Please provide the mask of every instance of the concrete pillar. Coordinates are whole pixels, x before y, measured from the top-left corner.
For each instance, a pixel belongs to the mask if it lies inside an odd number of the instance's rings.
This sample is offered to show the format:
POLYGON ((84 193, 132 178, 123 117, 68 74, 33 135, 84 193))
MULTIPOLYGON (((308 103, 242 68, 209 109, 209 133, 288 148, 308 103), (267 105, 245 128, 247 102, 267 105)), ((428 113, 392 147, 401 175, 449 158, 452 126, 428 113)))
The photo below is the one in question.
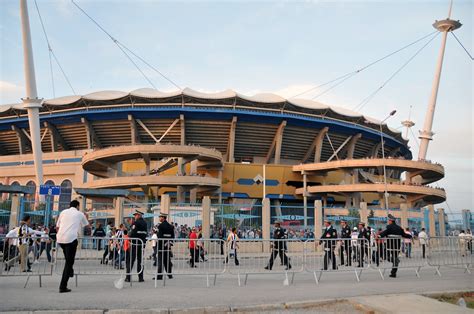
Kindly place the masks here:
MULTIPOLYGON (((197 172, 198 160, 192 160, 190 164, 190 173, 192 176, 197 174, 197 172)), ((190 203, 196 203, 197 199, 197 188, 194 188, 190 190, 190 203)))
POLYGON ((177 186, 177 195, 176 199, 177 203, 185 203, 185 190, 183 186, 177 186))
MULTIPOLYGON (((168 194, 162 194, 161 197, 160 208, 160 212, 164 213, 169 215, 170 209, 170 198, 168 194)), ((169 218, 168 219, 169 221, 169 218)))
POLYGON ((267 241, 264 242, 264 252, 269 252, 270 248, 270 243, 268 240, 270 240, 270 226, 271 218, 270 203, 270 199, 266 198, 262 200, 262 239, 267 241))
POLYGON ((115 221, 115 225, 118 226, 122 223, 124 218, 123 215, 123 202, 124 198, 122 197, 117 197, 114 201, 115 205, 114 203, 115 215, 114 213, 115 221))
POLYGON ((439 232, 439 236, 446 236, 445 218, 444 214, 444 209, 440 208, 438 210, 438 220, 439 232))
POLYGON ((434 237, 436 236, 435 221, 435 216, 434 207, 433 205, 429 205, 428 207, 429 213, 429 235, 430 237, 434 237))
POLYGON ((400 203, 401 217, 401 226, 404 230, 409 226, 408 223, 408 207, 406 203, 402 203, 401 205, 400 203))
POLYGON ((323 208, 321 200, 316 200, 314 204, 314 228, 315 240, 320 239, 322 235, 323 217, 323 212, 322 208, 323 208))
POLYGON ((21 219, 20 214, 20 196, 17 194, 12 194, 11 201, 10 215, 9 224, 9 228, 10 230, 19 225, 19 220, 21 219))
POLYGON ((368 214, 367 203, 365 202, 361 202, 360 205, 359 216, 360 214, 360 221, 368 225, 368 214))
POLYGON ((204 239, 209 239, 210 237, 210 219, 211 205, 211 201, 209 196, 204 196, 202 202, 202 234, 204 239))

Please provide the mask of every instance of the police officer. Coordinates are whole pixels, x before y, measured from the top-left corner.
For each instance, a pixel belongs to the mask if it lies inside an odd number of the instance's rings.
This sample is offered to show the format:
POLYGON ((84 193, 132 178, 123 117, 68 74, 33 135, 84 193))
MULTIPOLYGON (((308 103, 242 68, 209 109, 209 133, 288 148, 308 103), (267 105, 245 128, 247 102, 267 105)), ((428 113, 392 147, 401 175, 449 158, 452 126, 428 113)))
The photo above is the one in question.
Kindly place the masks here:
POLYGON ((283 264, 287 267, 284 269, 288 270, 292 268, 288 258, 285 251, 286 249, 286 241, 283 241, 287 238, 286 229, 281 228, 279 220, 274 223, 275 229, 273 235, 274 241, 272 247, 272 252, 268 264, 264 269, 270 270, 272 269, 274 260, 278 254, 283 261, 283 264))
POLYGON ((352 260, 352 255, 351 240, 350 242, 351 237, 351 233, 352 233, 350 228, 345 220, 341 220, 341 238, 343 239, 342 244, 340 249, 340 253, 341 265, 350 266, 351 266, 352 260), (345 254, 347 258, 345 264, 344 260, 344 254, 345 254))
POLYGON ((330 240, 333 239, 337 239, 337 232, 335 228, 331 225, 331 221, 324 219, 325 229, 321 237, 319 244, 324 244, 324 249, 325 253, 324 258, 324 270, 328 269, 329 259, 332 263, 332 269, 335 270, 337 269, 336 264, 335 252, 334 252, 336 245, 336 240, 330 240))
POLYGON ((359 225, 359 232, 358 236, 359 242, 360 252, 358 264, 358 267, 363 267, 364 256, 367 255, 369 260, 370 258, 369 253, 368 251, 370 243, 371 232, 365 227, 365 223, 363 222, 359 222, 358 227, 359 225))
POLYGON ((389 277, 396 278, 397 269, 398 269, 399 260, 398 256, 400 251, 401 242, 401 238, 413 238, 410 234, 405 233, 401 227, 396 224, 396 220, 394 216, 388 214, 388 219, 389 223, 386 228, 386 230, 380 233, 379 236, 381 238, 387 238, 386 241, 387 254, 388 260, 392 262, 392 268, 391 273, 389 277))
POLYGON ((158 269, 157 273, 156 280, 162 280, 163 276, 163 268, 165 269, 167 274, 168 274, 168 278, 172 279, 172 264, 171 259, 172 255, 171 248, 173 244, 174 234, 175 236, 174 226, 167 221, 167 214, 160 211, 159 221, 160 219, 160 224, 158 227, 158 269))
POLYGON ((127 273, 125 281, 130 283, 130 273, 136 258, 137 262, 137 267, 139 282, 144 282, 142 265, 143 247, 144 243, 146 243, 146 238, 148 233, 146 221, 143 218, 143 212, 136 210, 134 214, 134 221, 131 227, 130 238, 131 244, 130 251, 131 249, 130 260, 128 264, 126 261, 126 267, 127 273))

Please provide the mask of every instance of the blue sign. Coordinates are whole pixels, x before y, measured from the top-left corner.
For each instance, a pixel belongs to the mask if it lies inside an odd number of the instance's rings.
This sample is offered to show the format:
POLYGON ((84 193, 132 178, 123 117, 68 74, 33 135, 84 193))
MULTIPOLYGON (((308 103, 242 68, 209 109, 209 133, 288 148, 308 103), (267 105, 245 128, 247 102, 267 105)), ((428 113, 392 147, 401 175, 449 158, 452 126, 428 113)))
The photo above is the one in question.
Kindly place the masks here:
POLYGON ((182 211, 184 212, 180 212, 171 214, 171 216, 175 217, 188 218, 195 217, 200 215, 200 212, 194 211, 182 211))
POLYGON ((41 185, 40 185, 40 195, 60 195, 60 186, 41 185))
POLYGON ((245 219, 256 218, 260 217, 255 215, 241 214, 225 214, 221 215, 215 215, 215 217, 223 218, 228 219, 245 219))
POLYGON ((289 220, 293 221, 298 220, 304 220, 305 217, 300 215, 282 215, 280 216, 274 216, 271 218, 275 218, 285 220, 289 220))

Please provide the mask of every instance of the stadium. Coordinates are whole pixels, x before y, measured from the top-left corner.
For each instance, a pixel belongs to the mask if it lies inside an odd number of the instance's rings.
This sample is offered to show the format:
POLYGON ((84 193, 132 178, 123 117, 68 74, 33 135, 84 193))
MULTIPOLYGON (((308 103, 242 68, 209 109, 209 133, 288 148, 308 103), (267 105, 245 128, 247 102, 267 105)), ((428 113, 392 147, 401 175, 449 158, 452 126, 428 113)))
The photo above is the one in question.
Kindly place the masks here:
MULTIPOLYGON (((329 106, 306 99, 286 99, 274 94, 243 95, 231 90, 215 93, 203 93, 188 88, 174 92, 163 92, 145 88, 129 92, 101 91, 82 96, 68 96, 44 101, 40 110, 41 141, 45 185, 61 185, 61 195, 54 200, 53 210, 60 210, 72 198, 83 196, 86 208, 95 211, 101 209, 106 213, 96 218, 120 219, 128 215, 129 206, 118 205, 117 199, 133 204, 148 203, 148 210, 164 195, 169 195, 172 204, 200 204, 203 197, 209 196, 212 204, 224 204, 241 210, 245 208, 252 218, 260 216, 257 209, 268 198, 272 208, 271 218, 283 220, 288 224, 306 226, 314 217, 313 205, 320 200, 325 215, 336 220, 345 217, 358 216, 362 211, 374 222, 384 222, 388 211, 402 219, 402 225, 429 225, 435 210, 422 210, 427 206, 445 202, 445 190, 430 185, 444 177, 444 166, 425 160, 413 160, 411 151, 401 134, 380 121, 343 108, 329 106)), ((27 112, 21 104, 3 106, 0 115, 0 184, 19 187, 11 192, 25 193, 25 202, 39 206, 27 112)))

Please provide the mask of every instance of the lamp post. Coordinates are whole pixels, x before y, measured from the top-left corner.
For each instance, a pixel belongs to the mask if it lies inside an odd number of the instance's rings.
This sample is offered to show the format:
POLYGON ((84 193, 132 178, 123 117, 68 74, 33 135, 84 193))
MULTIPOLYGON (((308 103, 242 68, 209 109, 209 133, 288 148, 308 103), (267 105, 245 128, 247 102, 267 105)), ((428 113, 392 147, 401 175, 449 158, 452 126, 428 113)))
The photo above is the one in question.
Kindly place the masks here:
POLYGON ((381 121, 379 125, 380 129, 380 133, 382 150, 383 169, 384 185, 384 198, 385 208, 387 216, 388 218, 388 196, 387 187, 386 168, 385 162, 384 143, 382 127, 382 124, 392 116, 396 114, 396 110, 394 110, 390 112, 390 113, 386 118, 381 121))

